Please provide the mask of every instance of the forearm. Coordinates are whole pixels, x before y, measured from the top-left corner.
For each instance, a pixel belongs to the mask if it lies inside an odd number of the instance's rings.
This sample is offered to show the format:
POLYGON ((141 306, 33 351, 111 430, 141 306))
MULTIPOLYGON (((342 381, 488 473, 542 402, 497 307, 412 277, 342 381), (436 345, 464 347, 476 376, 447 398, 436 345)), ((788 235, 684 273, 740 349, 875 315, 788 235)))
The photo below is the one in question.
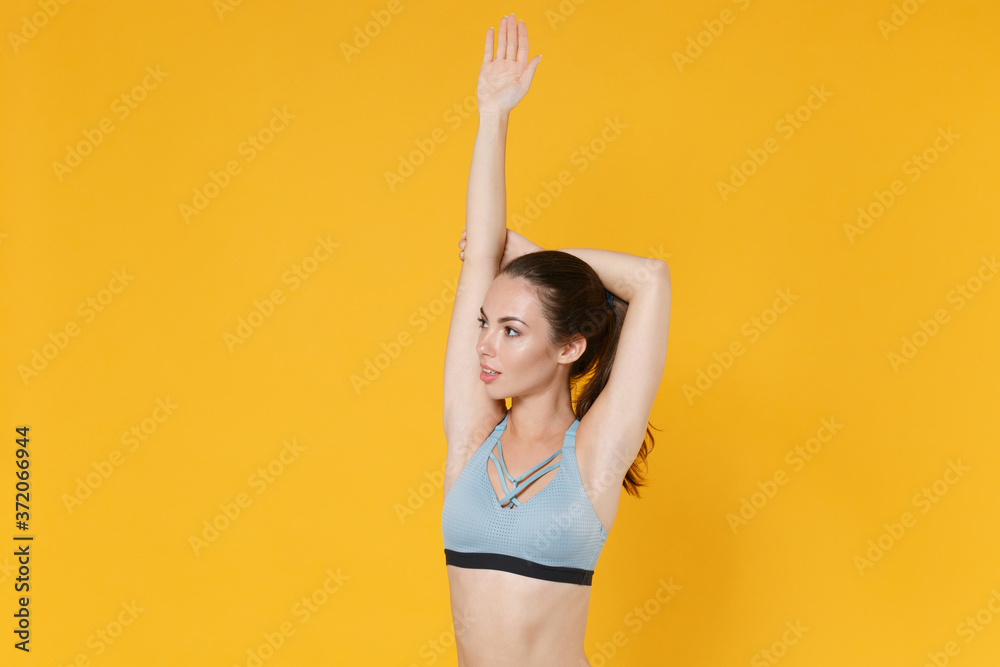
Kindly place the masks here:
POLYGON ((641 290, 661 288, 665 282, 669 285, 669 273, 663 260, 604 249, 584 248, 560 248, 559 250, 575 256, 585 261, 595 270, 606 289, 624 301, 631 302, 641 290))
POLYGON ((482 258, 499 261, 503 253, 506 231, 505 154, 505 144, 509 117, 505 114, 480 114, 468 180, 466 218, 466 239, 465 258, 482 258))

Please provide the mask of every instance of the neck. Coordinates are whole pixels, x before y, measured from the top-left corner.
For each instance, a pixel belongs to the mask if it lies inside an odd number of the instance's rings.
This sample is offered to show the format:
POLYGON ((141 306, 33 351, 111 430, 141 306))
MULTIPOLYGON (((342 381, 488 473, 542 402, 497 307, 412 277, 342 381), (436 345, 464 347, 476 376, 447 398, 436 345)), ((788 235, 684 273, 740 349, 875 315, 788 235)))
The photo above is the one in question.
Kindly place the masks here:
POLYGON ((515 441, 526 444, 535 443, 548 443, 557 438, 561 440, 576 418, 572 408, 569 392, 555 401, 548 401, 538 398, 513 397, 506 428, 515 441))

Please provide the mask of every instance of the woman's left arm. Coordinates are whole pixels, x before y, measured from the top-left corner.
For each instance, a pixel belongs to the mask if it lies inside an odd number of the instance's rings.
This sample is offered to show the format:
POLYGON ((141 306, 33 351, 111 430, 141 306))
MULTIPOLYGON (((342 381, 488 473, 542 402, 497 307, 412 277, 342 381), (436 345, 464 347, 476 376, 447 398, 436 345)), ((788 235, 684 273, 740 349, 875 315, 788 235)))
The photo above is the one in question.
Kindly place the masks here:
POLYGON ((670 269, 662 260, 603 249, 559 249, 586 261, 596 272, 607 290, 628 303, 609 380, 578 426, 578 435, 595 446, 595 463, 603 470, 611 470, 622 479, 634 461, 643 443, 650 414, 663 375, 666 359, 671 297, 670 269))
POLYGON ((655 258, 639 256, 613 250, 586 248, 560 248, 559 250, 575 256, 583 260, 593 268, 608 291, 630 304, 640 290, 654 288, 662 291, 664 282, 669 296, 669 271, 665 262, 655 258))

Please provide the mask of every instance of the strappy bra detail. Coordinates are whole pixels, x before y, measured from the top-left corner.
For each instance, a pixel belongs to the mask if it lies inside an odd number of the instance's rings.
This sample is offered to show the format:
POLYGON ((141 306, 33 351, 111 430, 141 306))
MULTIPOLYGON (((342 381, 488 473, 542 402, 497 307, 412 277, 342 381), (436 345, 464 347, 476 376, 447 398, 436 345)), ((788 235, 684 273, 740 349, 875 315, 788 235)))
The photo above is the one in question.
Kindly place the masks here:
POLYGON ((458 476, 443 503, 442 528, 446 564, 466 568, 501 570, 527 577, 581 585, 591 585, 595 567, 608 535, 584 489, 575 451, 575 433, 580 421, 576 419, 565 433, 562 448, 515 478, 507 472, 499 439, 507 424, 509 411, 474 453, 458 476), (561 468, 540 491, 523 501, 516 497, 528 485, 557 467, 561 468), (493 461, 505 496, 500 499, 488 475, 487 461, 493 461), (548 465, 560 452, 562 456, 557 463, 548 465))
POLYGON ((539 469, 561 453, 561 450, 556 451, 547 458, 521 475, 516 478, 509 474, 505 466, 502 451, 502 444, 498 437, 497 442, 497 454, 489 453, 489 460, 493 462, 501 483, 502 488, 507 495, 498 501, 501 506, 505 505, 508 501, 512 501, 514 505, 519 506, 523 503, 516 496, 520 491, 545 474, 557 468, 561 462, 557 462, 550 467, 533 475, 539 469), (512 485, 508 490, 507 484, 508 478, 512 485), (519 486, 520 482, 531 476, 519 486))

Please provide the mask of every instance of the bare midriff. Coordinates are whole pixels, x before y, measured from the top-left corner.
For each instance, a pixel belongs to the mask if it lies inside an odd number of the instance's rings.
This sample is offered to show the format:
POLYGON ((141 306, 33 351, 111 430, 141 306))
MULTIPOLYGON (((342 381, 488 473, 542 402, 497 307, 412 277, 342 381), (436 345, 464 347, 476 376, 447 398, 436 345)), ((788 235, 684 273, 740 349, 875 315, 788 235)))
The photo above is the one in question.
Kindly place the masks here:
POLYGON ((584 642, 591 586, 548 581, 497 570, 464 568, 447 564, 451 604, 459 667, 588 667, 584 642))

